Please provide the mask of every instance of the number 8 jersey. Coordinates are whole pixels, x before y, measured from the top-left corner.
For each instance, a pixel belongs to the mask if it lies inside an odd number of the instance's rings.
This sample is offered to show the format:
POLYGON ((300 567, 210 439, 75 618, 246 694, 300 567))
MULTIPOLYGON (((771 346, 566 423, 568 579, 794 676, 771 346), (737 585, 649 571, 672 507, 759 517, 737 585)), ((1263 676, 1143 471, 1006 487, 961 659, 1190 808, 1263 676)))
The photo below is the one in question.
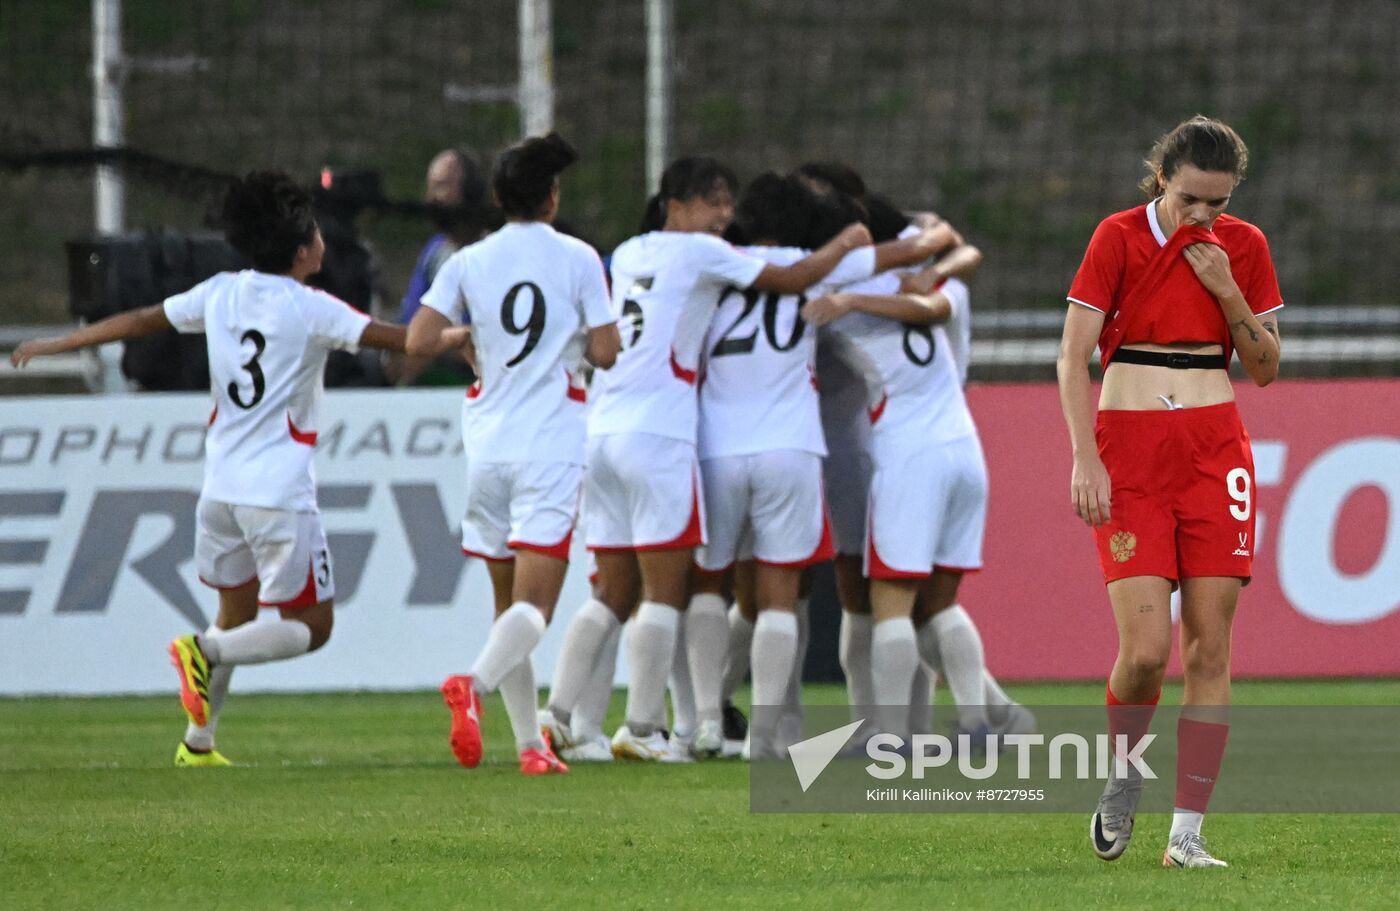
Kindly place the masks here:
POLYGON ((206 333, 214 408, 206 440, 206 462, 202 498, 237 505, 305 512, 317 510, 313 463, 326 358, 331 349, 355 351, 370 318, 329 294, 305 286, 290 277, 248 270, 235 273, 221 273, 164 302, 166 318, 181 333, 206 333))
POLYGON ((443 264, 422 303, 457 323, 471 323, 480 377, 469 393, 465 418, 470 424, 470 436, 465 441, 470 459, 492 462, 563 462, 584 465, 585 391, 577 373, 584 357, 585 330, 614 323, 602 262, 592 247, 541 222, 511 222, 490 236, 457 252, 443 264))

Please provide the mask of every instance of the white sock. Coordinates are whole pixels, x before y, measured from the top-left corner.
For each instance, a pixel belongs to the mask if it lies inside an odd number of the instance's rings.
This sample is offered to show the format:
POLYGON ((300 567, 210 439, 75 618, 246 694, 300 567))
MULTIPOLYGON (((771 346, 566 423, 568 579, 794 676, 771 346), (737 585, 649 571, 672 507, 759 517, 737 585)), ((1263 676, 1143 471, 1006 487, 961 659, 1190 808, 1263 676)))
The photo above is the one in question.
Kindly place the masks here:
POLYGON ((943 674, 942 658, 935 626, 930 620, 915 628, 916 642, 920 659, 922 663, 936 673, 943 674))
POLYGON ((1199 835, 1203 822, 1204 814, 1179 808, 1174 808, 1172 823, 1169 836, 1169 841, 1182 833, 1187 833, 1199 835))
POLYGON ((310 649, 311 631, 307 625, 297 621, 279 619, 245 624, 230 630, 207 631, 198 638, 201 647, 212 665, 225 664, 229 665, 256 664, 292 658, 306 653, 310 649))
POLYGON ((531 659, 527 657, 519 662, 500 680, 499 688, 512 728, 518 752, 530 748, 542 749, 544 744, 537 718, 538 708, 538 693, 531 659))
POLYGON ((932 698, 934 686, 934 673, 921 663, 914 674, 910 697, 910 708, 909 725, 911 734, 932 733, 933 729, 932 716, 932 698))
POLYGON ((591 675, 577 701, 571 717, 571 733, 575 742, 582 743, 603 737, 603 726, 612 697, 617 664, 617 658, 623 627, 618 623, 606 637, 601 647, 591 675))
POLYGON ((545 617, 537 607, 527 602, 520 601, 515 603, 497 618, 493 624, 486 644, 477 658, 471 672, 474 687, 480 695, 496 690, 504 678, 521 660, 527 660, 542 637, 546 627, 545 617))
POLYGON ((871 645, 873 624, 871 615, 853 613, 842 610, 840 623, 838 653, 840 664, 846 678, 849 703, 853 722, 869 707, 875 704, 874 687, 871 669, 871 645))
POLYGON ((802 695, 803 675, 810 633, 809 610, 809 598, 799 598, 795 606, 798 623, 798 640, 791 673, 787 685, 782 713, 778 723, 775 744, 777 753, 781 756, 787 755, 787 748, 804 738, 802 695))
POLYGON ((754 624, 743 616, 736 603, 729 608, 728 615, 729 636, 721 688, 721 702, 729 702, 749 672, 749 660, 754 632, 754 624))
MULTIPOLYGON (((688 658, 688 626, 684 616, 678 627, 669 685, 672 711, 672 722, 670 726, 673 735, 684 738, 694 735, 697 724, 697 711, 695 691, 688 658)), ((664 716, 661 720, 661 726, 666 727, 664 716)))
POLYGON ((907 726, 909 717, 908 702, 919 660, 912 621, 907 617, 893 617, 875 623, 873 627, 871 649, 871 663, 875 703, 878 707, 879 728, 882 732, 896 734, 907 739, 907 726))
POLYGON ((750 720, 750 738, 753 752, 757 755, 765 755, 772 745, 789 683, 798 645, 799 627, 797 616, 784 610, 760 610, 755 626, 751 649, 751 664, 753 679, 752 710, 750 720))
MULTIPOLYGON (((200 726, 189 723, 184 737, 185 744, 193 750, 204 752, 214 749, 218 716, 228 692, 234 665, 226 664, 212 666, 210 671, 207 695, 208 703, 207 724, 200 726)), ((205 632, 205 636, 217 635, 219 628, 212 626, 205 632)))
POLYGON ((985 666, 982 640, 969 615, 959 604, 935 614, 929 624, 937 638, 943 673, 958 708, 959 724, 963 730, 972 731, 988 724, 985 702, 985 666))
POLYGON ((626 644, 630 677, 626 711, 627 724, 636 736, 647 736, 655 730, 655 718, 663 717, 667 681, 673 660, 676 640, 681 614, 675 607, 657 602, 643 601, 633 619, 626 644))
POLYGON ((721 717, 722 685, 730 635, 729 623, 723 598, 716 594, 702 593, 692 597, 684 618, 685 657, 693 690, 697 721, 719 721, 721 717))
POLYGON ((984 691, 989 721, 993 724, 1001 724, 1005 722, 1008 716, 1008 709, 1014 702, 1004 691, 990 671, 984 671, 984 691))
POLYGON ((803 674, 810 633, 809 598, 800 598, 796 603, 796 614, 798 625, 798 640, 792 668, 783 703, 785 707, 784 715, 796 715, 801 718, 801 693, 803 674))
POLYGON ((615 615, 600 601, 590 598, 577 613, 569 624, 556 668, 547 705, 561 723, 568 723, 577 704, 581 701, 583 692, 591 677, 605 639, 617 631, 620 625, 615 615))

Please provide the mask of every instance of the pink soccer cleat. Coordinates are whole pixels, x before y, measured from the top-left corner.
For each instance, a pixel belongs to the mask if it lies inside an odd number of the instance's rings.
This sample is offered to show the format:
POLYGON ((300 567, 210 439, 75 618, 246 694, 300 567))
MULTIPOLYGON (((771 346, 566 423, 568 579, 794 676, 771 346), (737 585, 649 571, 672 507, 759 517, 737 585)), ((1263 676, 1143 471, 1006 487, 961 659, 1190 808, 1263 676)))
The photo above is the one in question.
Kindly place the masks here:
POLYGON ((564 774, 569 771, 568 766, 557 757, 547 744, 542 750, 534 747, 528 748, 520 752, 520 766, 522 774, 529 776, 538 776, 552 774, 564 774))
POLYGON ((452 675, 442 683, 441 689, 444 699, 452 714, 452 726, 450 736, 450 743, 454 754, 461 765, 467 768, 474 768, 479 765, 483 752, 480 726, 481 702, 475 691, 472 679, 469 675, 452 675))

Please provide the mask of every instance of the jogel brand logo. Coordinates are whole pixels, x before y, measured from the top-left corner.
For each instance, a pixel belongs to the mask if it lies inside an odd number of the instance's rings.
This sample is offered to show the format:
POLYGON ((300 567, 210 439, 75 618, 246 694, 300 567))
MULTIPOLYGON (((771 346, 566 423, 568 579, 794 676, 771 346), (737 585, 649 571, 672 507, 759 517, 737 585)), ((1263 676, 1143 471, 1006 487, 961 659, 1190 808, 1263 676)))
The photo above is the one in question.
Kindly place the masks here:
POLYGON ((1232 555, 1243 556, 1250 556, 1251 554, 1247 546, 1248 538, 1248 533, 1238 533, 1239 546, 1232 552, 1232 555))
POLYGON ((1135 535, 1126 531, 1120 531, 1111 536, 1109 544, 1112 555, 1116 562, 1123 563, 1135 555, 1136 541, 1135 535))

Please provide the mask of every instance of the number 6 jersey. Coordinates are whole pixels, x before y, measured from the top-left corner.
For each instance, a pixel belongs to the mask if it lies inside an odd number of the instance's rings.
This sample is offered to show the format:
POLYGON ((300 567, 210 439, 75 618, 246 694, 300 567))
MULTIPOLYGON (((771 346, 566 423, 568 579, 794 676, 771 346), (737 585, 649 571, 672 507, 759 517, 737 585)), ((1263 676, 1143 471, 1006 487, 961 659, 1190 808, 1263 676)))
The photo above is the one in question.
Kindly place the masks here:
POLYGON ((489 462, 563 462, 584 465, 585 390, 576 374, 584 358, 585 330, 613 323, 604 271, 597 253, 583 241, 561 234, 544 222, 510 222, 492 235, 455 253, 441 268, 421 302, 456 323, 470 322, 478 358, 479 382, 469 391, 464 419, 470 421, 470 435, 465 441, 470 460, 489 462))
POLYGON ((326 357, 331 349, 355 351, 370 318, 329 294, 308 287, 287 276, 248 270, 218 274, 184 293, 168 298, 163 305, 167 319, 180 333, 206 333, 214 408, 206 440, 206 462, 202 497, 230 504, 305 512, 317 510, 313 462, 326 357))

